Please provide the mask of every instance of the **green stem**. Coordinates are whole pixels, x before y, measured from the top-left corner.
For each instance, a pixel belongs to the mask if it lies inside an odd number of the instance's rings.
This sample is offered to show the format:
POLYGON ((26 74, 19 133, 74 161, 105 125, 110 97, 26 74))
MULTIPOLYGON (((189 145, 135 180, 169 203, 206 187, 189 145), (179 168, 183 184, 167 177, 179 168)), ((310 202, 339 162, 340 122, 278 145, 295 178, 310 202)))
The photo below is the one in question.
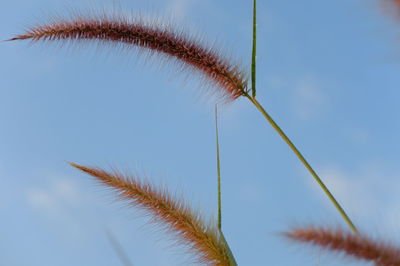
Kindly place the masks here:
POLYGON ((215 118, 216 138, 216 146, 217 166, 217 173, 218 193, 218 227, 220 231, 222 227, 222 217, 221 188, 221 182, 220 163, 220 154, 219 143, 218 124, 218 112, 217 105, 215 105, 215 118))
POLYGON ((254 0, 253 9, 253 36, 252 41, 253 39, 252 50, 252 58, 251 73, 252 93, 252 97, 255 98, 256 96, 256 51, 257 37, 256 39, 257 20, 256 13, 257 15, 256 5, 257 7, 256 0, 254 0))
POLYGON ((229 246, 229 245, 226 240, 222 231, 222 212, 221 185, 220 157, 219 140, 218 119, 218 109, 216 104, 215 106, 215 117, 216 139, 216 147, 217 167, 217 171, 218 193, 218 227, 221 239, 226 246, 227 248, 228 254, 231 264, 230 266, 237 266, 237 263, 229 246))
POLYGON ((228 254, 230 261, 232 264, 229 266, 237 266, 237 263, 229 246, 226 240, 222 231, 220 229, 220 236, 222 241, 223 241, 227 248, 228 254))
POLYGON ((331 201, 339 212, 345 221, 354 233, 358 233, 357 229, 348 216, 344 210, 337 201, 323 182, 301 153, 286 135, 283 131, 276 123, 255 98, 247 94, 245 95, 255 106, 263 115, 277 132, 292 150, 303 164, 308 170, 320 186, 331 201))

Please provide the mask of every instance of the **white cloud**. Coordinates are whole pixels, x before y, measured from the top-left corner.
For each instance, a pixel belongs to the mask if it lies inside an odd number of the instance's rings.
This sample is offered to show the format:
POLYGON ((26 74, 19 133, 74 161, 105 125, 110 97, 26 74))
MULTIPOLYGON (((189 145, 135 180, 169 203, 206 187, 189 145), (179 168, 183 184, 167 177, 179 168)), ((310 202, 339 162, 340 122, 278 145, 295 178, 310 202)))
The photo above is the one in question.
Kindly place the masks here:
POLYGON ((277 91, 286 91, 290 92, 289 99, 292 110, 297 118, 303 120, 310 120, 322 115, 328 105, 327 97, 324 93, 325 89, 323 84, 314 74, 303 74, 301 78, 295 79, 284 77, 275 76, 269 77, 266 82, 268 83, 269 87, 277 91))
POLYGON ((53 189, 56 194, 62 199, 71 203, 76 203, 79 199, 79 192, 76 186, 69 180, 63 179, 57 180, 58 181, 53 184, 53 189))
POLYGON ((171 0, 167 6, 166 10, 168 14, 170 14, 174 21, 179 21, 184 19, 187 15, 189 10, 192 6, 194 2, 193 0, 171 0))
POLYGON ((79 192, 77 188, 71 181, 64 179, 57 179, 47 188, 33 187, 29 189, 26 193, 26 197, 29 204, 36 209, 51 215, 60 214, 65 206, 69 204, 77 204, 79 200, 79 192))
POLYGON ((78 208, 82 203, 79 196, 80 194, 75 185, 71 181, 64 179, 57 179, 46 187, 32 187, 27 190, 26 197, 27 202, 39 216, 44 216, 49 223, 49 227, 54 226, 57 228, 65 228, 60 234, 66 239, 75 243, 77 240, 82 241, 85 239, 85 234, 79 218, 75 215, 78 208))
MULTIPOLYGON (((358 222, 362 222, 362 227, 376 230, 378 228, 382 231, 378 233, 398 232, 398 226, 400 222, 400 169, 394 169, 381 163, 366 163, 356 169, 357 170, 347 171, 335 166, 323 167, 320 171, 320 175, 332 193, 349 213, 356 218, 358 222)), ((319 191, 321 197, 326 197, 321 191, 319 187, 310 181, 310 183, 314 189, 319 191)), ((330 204, 327 200, 325 204, 330 204)))
POLYGON ((57 200, 49 193, 45 191, 38 188, 32 188, 27 191, 27 200, 30 205, 35 208, 43 210, 47 212, 52 212, 57 209, 57 200))
POLYGON ((313 76, 306 76, 293 84, 294 91, 293 92, 293 107, 296 114, 300 119, 307 120, 315 117, 323 111, 325 106, 326 102, 325 98, 322 92, 323 91, 321 83, 313 76))

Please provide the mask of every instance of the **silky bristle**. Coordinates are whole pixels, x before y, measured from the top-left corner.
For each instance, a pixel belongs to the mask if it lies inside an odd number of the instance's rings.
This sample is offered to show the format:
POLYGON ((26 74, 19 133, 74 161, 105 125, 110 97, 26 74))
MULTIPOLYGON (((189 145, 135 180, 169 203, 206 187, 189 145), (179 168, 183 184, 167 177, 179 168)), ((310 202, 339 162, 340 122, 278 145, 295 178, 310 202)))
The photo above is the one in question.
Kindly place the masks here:
POLYGON ((284 234, 285 236, 293 240, 310 244, 321 247, 327 250, 339 252, 360 260, 372 261, 379 266, 391 266, 400 265, 400 249, 392 246, 386 243, 374 240, 368 237, 339 229, 321 228, 314 228, 298 228, 284 234))

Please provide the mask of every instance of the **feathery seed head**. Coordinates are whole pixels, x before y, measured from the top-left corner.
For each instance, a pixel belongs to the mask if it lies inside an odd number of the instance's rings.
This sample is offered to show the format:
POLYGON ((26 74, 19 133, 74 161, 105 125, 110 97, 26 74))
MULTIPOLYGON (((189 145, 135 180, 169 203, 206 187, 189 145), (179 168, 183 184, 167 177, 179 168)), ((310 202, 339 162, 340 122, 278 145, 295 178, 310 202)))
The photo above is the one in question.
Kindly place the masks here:
POLYGON ((209 80, 222 89, 222 94, 228 98, 233 100, 247 93, 247 78, 243 71, 236 65, 231 64, 228 60, 222 57, 212 49, 204 47, 194 40, 172 30, 141 22, 142 21, 131 22, 123 18, 109 18, 105 15, 100 17, 81 17, 67 21, 62 21, 54 22, 33 28, 22 34, 10 39, 11 40, 23 40, 30 39, 34 41, 95 40, 106 42, 114 42, 131 45, 140 48, 167 55, 167 57, 173 58, 187 66, 198 70, 209 80))
POLYGON ((165 190, 158 189, 149 183, 140 180, 136 177, 129 177, 117 172, 108 172, 98 168, 91 168, 72 163, 70 165, 96 178, 102 184, 111 188, 117 192, 120 198, 145 211, 151 215, 154 223, 161 225, 169 231, 173 233, 178 237, 178 241, 187 246, 192 253, 197 256, 199 262, 214 266, 233 266, 234 264, 230 256, 230 251, 228 246, 221 235, 217 227, 214 223, 206 223, 197 212, 193 211, 184 201, 174 198, 165 190))
POLYGON ((298 228, 286 233, 285 236, 293 240, 313 244, 311 245, 319 246, 327 250, 342 252, 347 255, 355 258, 374 262, 377 266, 389 266, 400 265, 400 249, 389 245, 389 244, 377 241, 362 235, 356 234, 339 229, 321 228, 316 228, 310 227, 308 228, 298 228))

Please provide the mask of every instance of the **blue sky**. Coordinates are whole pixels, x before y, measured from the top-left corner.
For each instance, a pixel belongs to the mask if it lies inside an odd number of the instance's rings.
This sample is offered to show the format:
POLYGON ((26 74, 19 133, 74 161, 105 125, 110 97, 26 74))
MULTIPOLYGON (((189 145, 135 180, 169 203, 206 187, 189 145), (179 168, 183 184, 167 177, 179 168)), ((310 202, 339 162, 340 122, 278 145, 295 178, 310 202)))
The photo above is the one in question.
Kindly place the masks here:
MULTIPOLYGON (((51 265, 121 265, 106 237, 106 228, 111 229, 127 251, 134 265, 149 266, 187 265, 182 247, 172 247, 163 233, 153 228, 136 210, 114 202, 113 194, 69 166, 66 161, 128 170, 183 195, 206 215, 216 214, 216 174, 213 110, 215 101, 205 98, 197 77, 187 73, 180 74, 178 67, 139 55, 133 50, 114 50, 110 47, 39 44, 31 45, 27 42, 2 42, 0 48, 0 214, 0 265, 20 266, 51 265)), ((258 98, 309 160, 362 232, 398 243, 400 214, 399 122, 400 22, 382 11, 380 0, 292 1, 271 0, 259 2, 258 98)), ((340 217, 297 159, 246 98, 222 107, 220 114, 220 135, 223 185, 223 230, 240 265, 366 265, 289 242, 278 234, 294 226, 311 225, 345 226, 340 217)), ((248 68, 251 49, 251 1, 173 0, 88 1, 68 0, 3 0, 0 6, 0 37, 7 39, 36 23, 45 21, 55 15, 67 15, 70 9, 78 11, 117 9, 152 18, 162 17, 209 43, 216 43, 225 54, 242 62, 248 68)))

